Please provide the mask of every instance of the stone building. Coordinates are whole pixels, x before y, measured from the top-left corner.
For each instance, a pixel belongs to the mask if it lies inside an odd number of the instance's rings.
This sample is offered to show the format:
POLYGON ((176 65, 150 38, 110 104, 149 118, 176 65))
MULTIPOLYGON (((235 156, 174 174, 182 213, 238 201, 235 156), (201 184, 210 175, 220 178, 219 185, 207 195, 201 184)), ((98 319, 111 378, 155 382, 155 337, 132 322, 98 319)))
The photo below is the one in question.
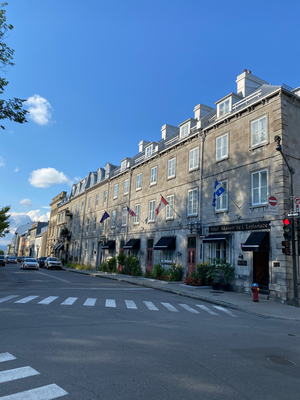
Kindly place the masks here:
MULTIPOLYGON (((292 257, 282 253, 283 230, 282 219, 290 210, 289 171, 281 154, 277 151, 274 136, 281 137, 283 152, 294 170, 299 171, 300 89, 271 85, 246 70, 236 78, 237 90, 216 101, 214 108, 199 103, 194 109, 194 115, 175 127, 167 124, 162 127, 161 139, 157 141, 139 141, 138 152, 134 157, 121 159, 119 167, 108 163, 73 186, 69 195, 63 192, 52 201, 49 227, 52 231, 48 249, 55 243, 60 245, 53 251, 63 251, 62 256, 77 259, 82 263, 96 266, 109 257, 123 251, 137 254, 144 272, 158 262, 167 267, 173 261, 182 264, 186 273, 193 271, 197 262, 208 261, 212 258, 226 258, 235 267, 235 276, 231 283, 236 291, 249 292, 253 281, 261 284, 273 299, 290 302, 296 296, 294 282, 298 279, 299 259, 298 254, 292 257), (216 201, 216 206, 212 206, 213 195, 216 179, 226 191, 216 201), (268 198, 271 194, 278 199, 278 212, 268 206, 268 198), (157 215, 155 211, 161 200, 161 195, 169 202, 157 215), (105 212, 109 213, 109 218, 99 223, 105 212), (126 207, 137 215, 131 216, 126 207)), ((296 172, 294 176, 294 194, 300 194, 300 181, 296 172)))

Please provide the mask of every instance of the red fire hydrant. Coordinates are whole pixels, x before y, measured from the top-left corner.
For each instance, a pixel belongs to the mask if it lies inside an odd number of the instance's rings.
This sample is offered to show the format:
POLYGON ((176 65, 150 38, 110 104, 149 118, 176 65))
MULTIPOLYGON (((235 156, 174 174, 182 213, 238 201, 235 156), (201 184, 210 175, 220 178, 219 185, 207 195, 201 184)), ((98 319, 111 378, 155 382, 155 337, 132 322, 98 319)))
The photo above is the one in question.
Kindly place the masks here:
POLYGON ((253 294, 253 301, 255 302, 259 302, 258 291, 259 293, 259 288, 257 283, 253 283, 251 290, 252 290, 253 294))

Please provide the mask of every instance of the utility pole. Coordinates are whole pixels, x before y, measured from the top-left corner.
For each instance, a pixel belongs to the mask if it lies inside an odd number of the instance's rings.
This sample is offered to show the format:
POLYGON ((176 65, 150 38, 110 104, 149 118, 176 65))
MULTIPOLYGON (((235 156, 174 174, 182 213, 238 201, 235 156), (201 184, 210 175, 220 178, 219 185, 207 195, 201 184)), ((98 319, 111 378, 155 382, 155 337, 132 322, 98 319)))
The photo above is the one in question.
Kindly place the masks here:
MULTIPOLYGON (((292 300, 292 305, 296 307, 299 307, 298 293, 297 276, 296 250, 295 235, 295 225, 294 218, 291 218, 292 226, 291 234, 292 248, 292 252, 293 274, 293 282, 294 296, 292 300)), ((276 135, 273 140, 277 143, 276 150, 280 152, 288 168, 290 175, 290 206, 291 214, 293 211, 293 174, 295 173, 294 169, 290 166, 285 155, 282 151, 282 147, 280 143, 281 139, 280 135, 276 135)))

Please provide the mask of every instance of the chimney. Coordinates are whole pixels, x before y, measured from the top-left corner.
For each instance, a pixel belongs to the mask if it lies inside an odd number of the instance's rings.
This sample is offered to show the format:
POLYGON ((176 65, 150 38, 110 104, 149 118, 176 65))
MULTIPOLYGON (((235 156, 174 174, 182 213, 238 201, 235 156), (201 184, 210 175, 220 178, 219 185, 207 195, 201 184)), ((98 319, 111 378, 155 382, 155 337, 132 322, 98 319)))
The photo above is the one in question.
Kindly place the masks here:
POLYGON ((149 142, 145 140, 143 140, 139 142, 139 152, 143 152, 145 148, 145 147, 149 142))
POLYGON ((170 136, 178 132, 178 127, 173 126, 166 124, 164 125, 163 125, 161 129, 162 135, 162 139, 164 140, 170 136))
POLYGON ((213 108, 200 103, 196 106, 195 107, 193 111, 194 111, 194 119, 198 120, 198 121, 202 118, 209 113, 215 109, 213 108))
POLYGON ((237 81, 237 93, 241 96, 246 97, 259 88, 261 85, 265 84, 269 85, 267 84, 269 83, 253 75, 252 74, 250 70, 244 69, 242 74, 240 74, 237 78, 236 83, 237 81))

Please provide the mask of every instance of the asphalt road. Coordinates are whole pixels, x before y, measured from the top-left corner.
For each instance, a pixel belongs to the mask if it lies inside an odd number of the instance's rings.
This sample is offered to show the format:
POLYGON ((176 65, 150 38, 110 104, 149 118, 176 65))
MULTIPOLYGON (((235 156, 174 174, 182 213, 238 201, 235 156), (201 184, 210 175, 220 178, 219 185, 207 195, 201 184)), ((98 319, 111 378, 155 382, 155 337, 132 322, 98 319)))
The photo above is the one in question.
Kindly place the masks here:
POLYGON ((24 271, 9 263, 5 268, 0 268, 0 400, 44 400, 60 398, 79 400, 191 399, 220 399, 227 400, 248 399, 281 400, 298 397, 300 379, 300 324, 296 322, 261 318, 234 310, 226 310, 197 300, 107 279, 54 270, 24 271))

